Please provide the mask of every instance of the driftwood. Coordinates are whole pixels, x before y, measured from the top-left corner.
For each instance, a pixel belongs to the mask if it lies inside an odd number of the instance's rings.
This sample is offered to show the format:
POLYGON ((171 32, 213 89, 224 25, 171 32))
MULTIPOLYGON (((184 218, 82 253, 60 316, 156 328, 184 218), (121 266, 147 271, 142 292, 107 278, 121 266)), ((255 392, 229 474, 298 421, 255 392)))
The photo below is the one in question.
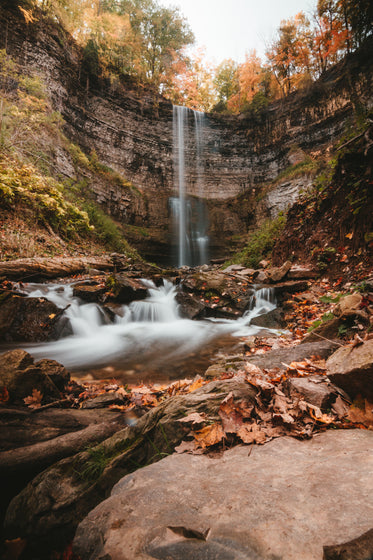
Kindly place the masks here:
POLYGON ((11 261, 0 262, 0 278, 22 281, 34 281, 72 275, 92 269, 107 271, 113 269, 113 263, 110 256, 103 256, 101 257, 83 257, 79 258, 75 257, 57 258, 28 258, 11 261))

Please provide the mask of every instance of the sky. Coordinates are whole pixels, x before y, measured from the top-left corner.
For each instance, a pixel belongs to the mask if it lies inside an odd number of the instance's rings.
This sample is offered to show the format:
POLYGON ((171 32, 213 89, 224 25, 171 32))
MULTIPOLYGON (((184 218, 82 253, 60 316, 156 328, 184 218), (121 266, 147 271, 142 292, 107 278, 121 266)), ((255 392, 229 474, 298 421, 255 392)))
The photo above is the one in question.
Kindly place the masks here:
POLYGON ((317 4, 317 0, 159 0, 160 4, 167 7, 172 6, 177 6, 188 21, 195 35, 197 46, 205 46, 207 58, 216 64, 227 58, 231 58, 238 62, 243 62, 246 53, 255 48, 260 57, 264 59, 266 45, 274 38, 281 21, 293 16, 300 11, 311 12, 317 4))

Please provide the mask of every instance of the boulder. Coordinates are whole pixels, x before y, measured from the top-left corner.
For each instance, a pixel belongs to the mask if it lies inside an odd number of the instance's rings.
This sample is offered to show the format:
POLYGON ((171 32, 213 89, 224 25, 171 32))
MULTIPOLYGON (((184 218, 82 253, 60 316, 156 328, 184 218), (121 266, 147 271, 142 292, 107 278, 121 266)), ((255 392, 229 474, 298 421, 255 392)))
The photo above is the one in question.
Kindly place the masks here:
POLYGON ((254 401, 256 390, 245 382, 232 379, 212 382, 188 394, 172 397, 140 418, 136 424, 118 432, 90 452, 82 452, 73 457, 64 459, 37 476, 26 487, 10 504, 6 516, 6 538, 26 538, 30 549, 30 558, 34 553, 40 560, 42 546, 49 552, 64 546, 72 538, 77 525, 90 510, 106 497, 115 483, 122 477, 135 469, 160 460, 182 441, 189 429, 180 419, 193 412, 204 413, 210 418, 218 418, 218 410, 223 399, 230 393, 247 401, 254 401))
POLYGON ((285 296, 285 294, 294 294, 299 292, 303 292, 308 290, 309 286, 308 282, 304 280, 300 280, 296 281, 288 281, 276 284, 273 287, 276 296, 281 298, 285 296))
POLYGON ((202 300, 197 296, 193 294, 183 291, 179 291, 176 296, 176 300, 179 305, 179 309, 181 316, 190 319, 195 319, 203 317, 205 315, 204 311, 206 306, 202 300))
POLYGON ((281 267, 274 267, 267 270, 267 275, 268 279, 271 283, 275 283, 279 282, 284 279, 291 267, 291 263, 290 261, 286 261, 281 267))
POLYGON ((333 310, 333 314, 337 316, 342 316, 359 313, 359 312, 363 299, 362 295, 358 293, 354 293, 341 298, 340 300, 333 310))
POLYGON ((13 350, 5 353, 0 356, 0 388, 6 388, 9 395, 9 403, 15 403, 24 404, 23 399, 32 395, 34 389, 38 390, 42 395, 42 403, 49 402, 60 398, 60 392, 65 386, 70 378, 69 374, 63 366, 52 360, 45 360, 35 363, 31 355, 22 350, 13 350), (48 375, 50 370, 51 376, 48 375))
POLYGON ((336 351, 327 361, 326 365, 329 379, 337 386, 341 388, 354 400, 359 395, 373 402, 373 338, 356 347, 350 346, 345 346, 336 351))
POLYGON ((312 376, 297 378, 291 378, 287 379, 284 385, 289 395, 297 394, 302 396, 307 402, 323 410, 329 409, 336 399, 338 394, 336 390, 327 380, 324 376, 316 375, 312 376))
POLYGON ((373 446, 373 433, 361 429, 323 432, 309 441, 299 441, 286 437, 277 439, 261 447, 236 447, 224 453, 222 457, 183 455, 172 455, 121 479, 113 489, 110 497, 90 512, 77 529, 72 550, 83 560, 103 559, 110 560, 145 560, 149 559, 196 560, 206 559, 223 560, 276 560, 321 560, 324 545, 355 538, 372 526, 373 494, 370 490, 373 465, 373 454, 366 451, 373 446))
POLYGON ((0 301, 0 340, 8 342, 39 342, 59 337, 59 323, 63 310, 59 308, 53 303, 44 298, 29 298, 8 293, 4 293, 0 301))
POLYGON ((140 280, 130 277, 124 274, 117 274, 115 277, 115 281, 113 289, 115 296, 115 301, 125 304, 131 303, 132 301, 141 300, 146 298, 148 294, 148 290, 140 280))
POLYGON ((85 301, 90 302, 100 302, 102 299, 102 297, 107 290, 106 286, 101 283, 83 283, 74 285, 73 292, 74 297, 77 297, 85 301))
POLYGON ((258 326, 269 329, 280 329, 286 326, 283 315, 282 311, 278 308, 277 308, 269 312, 256 317, 251 320, 250 325, 258 326))
POLYGON ((320 276, 320 272, 310 267, 295 265, 293 265, 290 269, 287 274, 287 280, 303 280, 314 279, 320 276))
POLYGON ((335 351, 336 345, 335 343, 327 341, 320 341, 315 343, 300 344, 296 346, 287 348, 282 348, 268 351, 264 354, 253 355, 246 359, 246 361, 255 365, 262 369, 267 369, 278 368, 282 370, 286 370, 289 364, 294 361, 300 361, 313 356, 318 356, 325 359, 331 355, 335 351))

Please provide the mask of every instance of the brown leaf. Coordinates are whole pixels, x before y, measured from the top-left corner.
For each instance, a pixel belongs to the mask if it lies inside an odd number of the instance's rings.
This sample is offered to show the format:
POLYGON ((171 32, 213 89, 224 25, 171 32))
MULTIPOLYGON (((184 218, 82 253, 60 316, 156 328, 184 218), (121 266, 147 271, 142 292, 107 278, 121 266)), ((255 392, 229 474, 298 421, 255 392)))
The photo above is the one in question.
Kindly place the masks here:
POLYGON ((225 433, 220 423, 215 423, 205 427, 198 431, 194 433, 196 444, 200 447, 204 448, 207 447, 212 446, 220 442, 225 437, 225 433))
POLYGON ((29 406, 29 408, 39 408, 41 405, 41 403, 43 396, 39 390, 35 389, 32 390, 32 395, 23 399, 25 403, 25 404, 29 406))
POLYGON ((235 406, 234 401, 233 393, 231 391, 227 396, 222 402, 219 409, 219 416, 221 417, 222 421, 223 428, 226 433, 236 433, 239 429, 243 422, 243 418, 241 412, 237 411, 235 406))
POLYGON ((265 432, 261 430, 261 429, 255 422, 251 424, 246 424, 242 425, 237 434, 244 443, 249 444, 253 443, 262 444, 266 442, 267 438, 265 432))
POLYGON ((201 413, 194 412, 183 418, 177 420, 178 422, 196 424, 200 424, 205 422, 206 420, 206 415, 205 413, 199 414, 201 413))
POLYGON ((284 414, 274 414, 273 417, 274 420, 279 420, 281 421, 285 424, 293 424, 295 420, 294 419, 291 415, 287 413, 282 413, 284 414))
POLYGON ((336 414, 339 420, 340 419, 341 419, 347 415, 349 411, 349 407, 347 405, 339 395, 336 399, 336 400, 332 406, 332 412, 336 414))
POLYGON ((362 402, 360 402, 351 406, 348 413, 348 419, 353 422, 362 424, 367 427, 373 427, 373 404, 368 402, 366 399, 362 402))
POLYGON ((182 441, 180 445, 176 447, 175 447, 174 451, 179 454, 186 452, 193 452, 196 450, 196 446, 195 441, 182 441))

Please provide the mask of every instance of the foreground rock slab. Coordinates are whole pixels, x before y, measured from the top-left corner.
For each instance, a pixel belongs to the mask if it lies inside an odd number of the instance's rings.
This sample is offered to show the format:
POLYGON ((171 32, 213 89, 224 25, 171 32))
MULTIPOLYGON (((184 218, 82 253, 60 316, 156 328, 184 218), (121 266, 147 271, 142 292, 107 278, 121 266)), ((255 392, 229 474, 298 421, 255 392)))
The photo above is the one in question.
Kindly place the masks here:
POLYGON ((111 496, 92 511, 79 526, 74 541, 74 549, 82 560, 147 560, 151 559, 226 560, 323 560, 323 546, 330 546, 354 539, 371 528, 373 517, 373 483, 371 474, 373 467, 373 432, 358 430, 330 431, 303 442, 288 438, 277 439, 262 447, 237 447, 224 453, 219 459, 205 456, 173 455, 123 478, 113 489, 111 496))

